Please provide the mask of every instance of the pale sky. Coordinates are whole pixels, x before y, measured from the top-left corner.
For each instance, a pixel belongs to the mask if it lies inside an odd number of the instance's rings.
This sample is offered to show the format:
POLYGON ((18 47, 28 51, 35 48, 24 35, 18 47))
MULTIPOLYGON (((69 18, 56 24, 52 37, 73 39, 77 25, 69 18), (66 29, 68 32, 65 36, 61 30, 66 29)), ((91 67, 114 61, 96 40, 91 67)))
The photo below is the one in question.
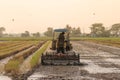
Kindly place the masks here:
POLYGON ((6 33, 20 33, 25 31, 26 30, 30 31, 31 32, 43 32, 48 28, 46 27, 60 28, 64 28, 66 25, 67 24, 71 25, 73 27, 80 27, 82 31, 88 32, 90 31, 89 27, 94 23, 103 23, 105 27, 109 27, 113 24, 116 23, 120 23, 120 0, 0 0, 0 27, 5 27, 6 29, 6 33), (92 14, 96 13, 95 14, 95 15, 92 14), (11 20, 14 19, 14 21, 11 20))

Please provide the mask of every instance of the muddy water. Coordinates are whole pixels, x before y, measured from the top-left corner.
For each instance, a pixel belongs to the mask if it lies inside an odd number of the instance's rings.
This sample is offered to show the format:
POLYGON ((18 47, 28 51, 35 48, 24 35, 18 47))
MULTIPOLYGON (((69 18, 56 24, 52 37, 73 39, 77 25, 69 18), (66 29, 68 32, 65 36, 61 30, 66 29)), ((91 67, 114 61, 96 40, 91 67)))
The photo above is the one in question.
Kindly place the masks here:
POLYGON ((6 76, 0 75, 0 80, 12 80, 10 77, 6 76))
POLYGON ((116 76, 120 74, 120 66, 117 65, 120 65, 120 57, 118 53, 120 53, 120 48, 106 46, 92 43, 79 41, 80 42, 73 42, 72 41, 74 50, 78 53, 80 53, 80 61, 82 65, 78 66, 42 66, 42 65, 27 79, 30 80, 110 80, 109 78, 110 76, 111 80, 120 80, 120 77, 118 76, 116 76))
POLYGON ((34 54, 31 55, 26 59, 24 61, 20 66, 19 72, 22 74, 23 74, 31 70, 31 66, 30 61, 32 57, 34 54))
MULTIPOLYGON (((36 70, 34 74, 29 77, 28 80, 51 80, 49 79, 54 80, 74 80, 72 79, 76 80, 81 79, 79 78, 83 79, 86 77, 83 75, 87 75, 86 74, 83 68, 78 66, 40 66, 39 69, 36 70), (85 74, 82 74, 83 71, 85 74)), ((88 78, 92 80, 94 78, 90 78, 90 77, 88 78)))
POLYGON ((102 67, 96 64, 90 60, 82 60, 83 63, 88 63, 88 66, 85 66, 84 69, 88 71, 88 72, 93 74, 100 73, 120 73, 120 69, 113 67, 115 68, 108 68, 102 67))
POLYGON ((4 70, 5 64, 7 64, 9 60, 13 58, 13 56, 9 57, 8 57, 4 59, 0 60, 0 74, 4 74, 5 73, 4 70))

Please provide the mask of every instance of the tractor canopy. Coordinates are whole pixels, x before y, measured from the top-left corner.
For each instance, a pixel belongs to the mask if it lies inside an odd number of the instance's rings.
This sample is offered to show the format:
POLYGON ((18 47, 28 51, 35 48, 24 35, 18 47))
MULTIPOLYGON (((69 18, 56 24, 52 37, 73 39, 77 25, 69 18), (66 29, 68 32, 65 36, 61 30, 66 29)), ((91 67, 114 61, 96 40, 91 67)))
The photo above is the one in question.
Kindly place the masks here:
POLYGON ((69 30, 65 29, 55 29, 54 32, 67 32, 69 30))

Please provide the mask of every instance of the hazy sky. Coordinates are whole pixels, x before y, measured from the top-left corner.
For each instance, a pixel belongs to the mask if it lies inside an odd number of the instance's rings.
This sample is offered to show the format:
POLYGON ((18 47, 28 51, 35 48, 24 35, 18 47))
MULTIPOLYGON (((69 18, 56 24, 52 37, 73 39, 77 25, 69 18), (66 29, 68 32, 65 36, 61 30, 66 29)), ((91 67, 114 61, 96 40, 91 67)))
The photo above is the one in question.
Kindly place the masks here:
POLYGON ((48 28, 46 27, 60 28, 64 28, 67 23, 73 27, 81 27, 81 30, 87 32, 89 32, 89 28, 91 25, 92 24, 96 22, 97 23, 102 23, 105 25, 103 26, 109 27, 113 24, 116 23, 120 23, 120 0, 0 0, 0 27, 5 27, 7 33, 18 33, 23 32, 26 30, 30 31, 31 32, 43 32, 48 28), (95 14, 95 15, 92 14, 96 13, 95 14), (14 20, 14 21, 12 20, 13 18, 14 20))

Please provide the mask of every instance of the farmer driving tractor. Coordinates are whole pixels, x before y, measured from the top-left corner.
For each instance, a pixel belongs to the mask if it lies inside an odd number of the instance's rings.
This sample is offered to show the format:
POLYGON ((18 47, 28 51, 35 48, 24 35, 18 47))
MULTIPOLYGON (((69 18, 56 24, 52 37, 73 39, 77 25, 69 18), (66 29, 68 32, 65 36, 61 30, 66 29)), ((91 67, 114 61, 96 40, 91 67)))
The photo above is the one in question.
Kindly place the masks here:
POLYGON ((64 55, 64 41, 65 39, 64 34, 66 33, 63 32, 61 33, 60 34, 58 38, 58 42, 57 47, 58 45, 57 52, 58 53, 62 52, 64 55))
POLYGON ((69 31, 68 33, 67 29, 55 29, 53 33, 52 47, 50 48, 51 50, 47 52, 42 54, 41 59, 41 63, 44 65, 71 65, 69 64, 73 65, 76 64, 74 65, 79 64, 80 64, 80 60, 79 62, 80 57, 79 54, 78 54, 73 50, 72 49, 72 44, 70 42, 69 35, 69 31), (54 34, 58 32, 60 32, 59 36, 54 34), (65 34, 67 35, 64 35, 65 34))

